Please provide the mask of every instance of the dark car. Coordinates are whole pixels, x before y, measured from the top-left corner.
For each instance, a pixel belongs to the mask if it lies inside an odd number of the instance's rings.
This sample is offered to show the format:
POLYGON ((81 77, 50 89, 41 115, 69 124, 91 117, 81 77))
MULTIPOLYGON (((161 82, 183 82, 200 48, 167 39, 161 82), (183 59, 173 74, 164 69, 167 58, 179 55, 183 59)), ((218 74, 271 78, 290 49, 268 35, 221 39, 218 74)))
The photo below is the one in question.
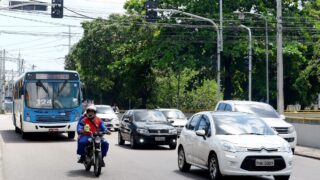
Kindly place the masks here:
POLYGON ((120 127, 118 137, 118 141, 119 145, 124 145, 125 141, 129 141, 132 148, 135 148, 139 146, 147 144, 162 145, 169 145, 170 149, 175 149, 177 144, 177 131, 160 111, 155 110, 138 109, 134 110, 130 110, 126 111, 122 118, 120 122, 120 127))

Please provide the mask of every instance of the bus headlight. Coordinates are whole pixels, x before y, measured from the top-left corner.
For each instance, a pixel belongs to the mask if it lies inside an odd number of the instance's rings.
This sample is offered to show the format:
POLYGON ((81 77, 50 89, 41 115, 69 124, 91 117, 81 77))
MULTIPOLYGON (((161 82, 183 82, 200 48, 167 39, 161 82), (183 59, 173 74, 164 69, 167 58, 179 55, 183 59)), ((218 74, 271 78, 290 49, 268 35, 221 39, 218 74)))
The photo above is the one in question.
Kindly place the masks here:
POLYGON ((31 121, 30 114, 29 112, 26 112, 26 116, 25 121, 29 121, 30 122, 31 121))

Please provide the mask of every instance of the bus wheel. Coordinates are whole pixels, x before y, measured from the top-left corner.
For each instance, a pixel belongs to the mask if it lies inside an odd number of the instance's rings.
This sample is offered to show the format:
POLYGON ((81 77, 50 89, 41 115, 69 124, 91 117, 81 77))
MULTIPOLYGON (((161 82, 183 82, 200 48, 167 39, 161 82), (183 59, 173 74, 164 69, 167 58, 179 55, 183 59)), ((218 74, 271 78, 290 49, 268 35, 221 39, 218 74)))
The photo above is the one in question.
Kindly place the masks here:
POLYGON ((15 127, 15 132, 18 133, 20 132, 20 130, 16 125, 15 127))
POLYGON ((20 127, 21 129, 20 130, 22 138, 22 139, 26 139, 27 138, 27 134, 28 133, 24 132, 21 120, 20 123, 20 127))
POLYGON ((73 132, 68 132, 68 138, 70 139, 74 139, 75 135, 75 134, 74 130, 73 132))

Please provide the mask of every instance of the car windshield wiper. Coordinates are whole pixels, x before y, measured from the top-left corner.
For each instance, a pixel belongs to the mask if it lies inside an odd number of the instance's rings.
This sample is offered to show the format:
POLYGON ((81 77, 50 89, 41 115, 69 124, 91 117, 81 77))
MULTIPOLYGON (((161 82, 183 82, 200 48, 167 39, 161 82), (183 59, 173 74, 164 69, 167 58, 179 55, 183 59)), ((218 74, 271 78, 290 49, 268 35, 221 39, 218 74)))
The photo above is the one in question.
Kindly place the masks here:
POLYGON ((265 134, 257 133, 242 133, 240 134, 238 135, 263 135, 265 134))

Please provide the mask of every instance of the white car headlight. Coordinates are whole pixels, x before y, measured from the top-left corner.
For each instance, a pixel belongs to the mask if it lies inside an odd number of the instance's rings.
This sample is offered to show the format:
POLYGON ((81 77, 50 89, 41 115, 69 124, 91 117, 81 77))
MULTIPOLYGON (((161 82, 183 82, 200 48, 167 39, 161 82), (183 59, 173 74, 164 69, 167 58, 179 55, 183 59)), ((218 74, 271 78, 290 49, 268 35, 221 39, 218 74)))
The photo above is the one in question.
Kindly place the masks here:
POLYGON ((294 126, 290 126, 288 129, 288 132, 289 134, 295 132, 295 130, 294 126))
POLYGON ((247 151, 247 148, 236 145, 230 142, 224 141, 221 142, 222 148, 223 150, 229 152, 234 152, 232 153, 239 152, 243 152, 247 151))
POLYGON ((174 127, 173 129, 169 129, 169 134, 177 134, 177 131, 174 127))
POLYGON ((119 123, 119 119, 117 118, 113 118, 112 121, 113 122, 117 123, 118 121, 119 123))
POLYGON ((141 134, 148 134, 149 132, 147 129, 139 128, 138 127, 136 131, 141 134))
POLYGON ((278 151, 281 152, 288 152, 288 153, 292 152, 291 149, 290 145, 288 144, 290 143, 284 142, 282 146, 278 148, 278 151))

